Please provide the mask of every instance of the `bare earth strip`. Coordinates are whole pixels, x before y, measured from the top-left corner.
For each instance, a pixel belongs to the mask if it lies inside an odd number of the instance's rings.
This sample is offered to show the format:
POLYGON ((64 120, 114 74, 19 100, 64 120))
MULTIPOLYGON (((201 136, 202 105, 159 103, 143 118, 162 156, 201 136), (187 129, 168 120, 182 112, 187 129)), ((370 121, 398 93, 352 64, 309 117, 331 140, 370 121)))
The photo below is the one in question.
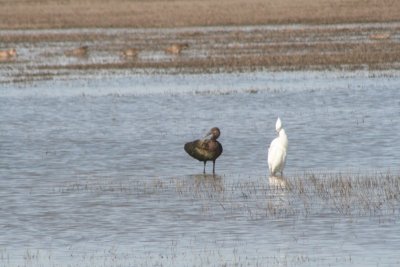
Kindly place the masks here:
POLYGON ((393 0, 259 0, 157 0, 8 0, 0 0, 0 29, 28 28, 32 29, 43 28, 69 28, 94 27, 98 28, 119 27, 137 27, 135 28, 226 25, 252 25, 286 23, 310 23, 317 24, 359 22, 379 22, 398 21, 400 17, 400 1, 393 0))
POLYGON ((17 58, 0 58, 0 83, 52 78, 78 72, 83 74, 90 71, 123 69, 138 72, 145 70, 161 72, 177 72, 249 71, 263 69, 281 70, 306 69, 358 69, 362 68, 385 69, 400 69, 400 1, 390 0, 248 0, 197 1, 193 0, 79 0, 0 0, 0 49, 17 48, 17 58), (67 57, 64 52, 82 45, 88 46, 88 55, 84 57, 67 57), (180 54, 172 55, 165 52, 165 48, 175 43, 190 45, 180 54), (128 48, 133 48, 139 52, 135 57, 123 57, 121 52, 128 48))

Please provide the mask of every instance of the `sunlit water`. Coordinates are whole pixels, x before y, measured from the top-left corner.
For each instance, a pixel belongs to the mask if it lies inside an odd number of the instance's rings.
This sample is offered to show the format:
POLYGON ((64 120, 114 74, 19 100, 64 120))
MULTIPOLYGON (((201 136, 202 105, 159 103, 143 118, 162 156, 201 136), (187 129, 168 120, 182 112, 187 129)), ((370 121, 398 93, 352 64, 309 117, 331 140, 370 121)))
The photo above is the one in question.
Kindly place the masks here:
MULTIPOLYGON (((273 216, 267 213, 269 205, 296 205, 296 199, 284 190, 274 190, 268 179, 267 158, 268 145, 276 135, 274 129, 276 118, 280 116, 289 139, 289 149, 285 174, 288 178, 309 173, 379 174, 387 172, 398 176, 400 159, 400 73, 396 71, 356 72, 267 72, 232 74, 160 75, 127 75, 122 72, 111 75, 94 75, 75 80, 60 80, 20 85, 0 85, 0 227, 0 265, 90 266, 219 266, 241 264, 279 266, 392 266, 400 264, 399 203, 394 201, 392 213, 351 215, 323 211, 321 207, 298 213, 273 216), (202 175, 203 164, 190 158, 183 150, 183 143, 202 137, 213 126, 219 126, 224 151, 216 164, 216 177, 202 175)), ((209 162, 206 172, 211 173, 212 166, 209 162)))

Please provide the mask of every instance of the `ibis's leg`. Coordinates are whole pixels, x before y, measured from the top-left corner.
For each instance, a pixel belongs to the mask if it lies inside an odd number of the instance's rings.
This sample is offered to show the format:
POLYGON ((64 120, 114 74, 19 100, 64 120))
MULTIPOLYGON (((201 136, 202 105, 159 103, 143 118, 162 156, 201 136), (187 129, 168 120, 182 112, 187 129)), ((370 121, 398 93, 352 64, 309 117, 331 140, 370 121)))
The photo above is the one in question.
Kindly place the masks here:
POLYGON ((203 173, 205 173, 206 161, 204 161, 204 166, 203 173))
POLYGON ((213 175, 215 172, 215 159, 213 162, 213 175))

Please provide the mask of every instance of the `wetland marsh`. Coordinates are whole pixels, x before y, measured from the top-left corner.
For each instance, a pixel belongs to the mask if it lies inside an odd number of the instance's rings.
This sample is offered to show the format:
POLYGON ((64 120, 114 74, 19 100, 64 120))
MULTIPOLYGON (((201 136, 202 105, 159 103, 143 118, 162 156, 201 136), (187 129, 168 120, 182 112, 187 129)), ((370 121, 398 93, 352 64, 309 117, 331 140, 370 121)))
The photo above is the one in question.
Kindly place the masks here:
MULTIPOLYGON (((183 74, 142 74, 84 75, 78 79, 43 81, 2 85, 0 101, 0 150, 2 215, 0 221, 4 230, 0 240, 0 265, 49 266, 257 266, 391 266, 399 264, 399 167, 400 95, 397 87, 400 81, 400 73, 396 71, 305 71, 275 72, 264 71, 248 73, 183 74), (220 126, 224 152, 216 163, 216 176, 202 174, 202 163, 191 159, 183 150, 183 143, 202 136, 212 126, 220 126), (268 178, 267 157, 268 143, 275 137, 274 124, 278 114, 282 119, 290 141, 284 180, 268 178)), ((211 174, 211 164, 206 171, 211 174)))
POLYGON ((341 1, 242 1, 127 1, 123 0, 19 1, 2 1, 0 12, 0 50, 16 48, 17 56, 0 59, 0 266, 342 266, 398 266, 400 239, 400 134, 400 44, 399 4, 393 0, 341 1), (189 157, 183 149, 184 143, 202 137, 213 126, 220 127, 224 152, 216 162, 216 176, 210 175, 213 165, 209 163, 203 176, 203 164, 189 157), (279 115, 290 140, 284 178, 268 177, 267 156, 268 145, 275 136, 275 121, 279 115), (179 54, 166 54, 165 48, 175 43, 189 46, 179 54), (122 55, 128 50, 134 51, 129 58, 122 55), (84 47, 81 57, 73 52, 84 47))

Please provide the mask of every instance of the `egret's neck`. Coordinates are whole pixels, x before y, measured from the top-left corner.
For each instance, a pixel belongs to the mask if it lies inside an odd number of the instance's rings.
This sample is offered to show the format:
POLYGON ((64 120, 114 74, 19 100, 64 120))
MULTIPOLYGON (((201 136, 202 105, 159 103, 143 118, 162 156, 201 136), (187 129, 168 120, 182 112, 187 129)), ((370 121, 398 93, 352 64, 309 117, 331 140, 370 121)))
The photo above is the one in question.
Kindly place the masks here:
POLYGON ((279 139, 281 140, 281 144, 285 147, 287 148, 288 146, 288 139, 286 133, 284 129, 281 129, 279 132, 279 139))

